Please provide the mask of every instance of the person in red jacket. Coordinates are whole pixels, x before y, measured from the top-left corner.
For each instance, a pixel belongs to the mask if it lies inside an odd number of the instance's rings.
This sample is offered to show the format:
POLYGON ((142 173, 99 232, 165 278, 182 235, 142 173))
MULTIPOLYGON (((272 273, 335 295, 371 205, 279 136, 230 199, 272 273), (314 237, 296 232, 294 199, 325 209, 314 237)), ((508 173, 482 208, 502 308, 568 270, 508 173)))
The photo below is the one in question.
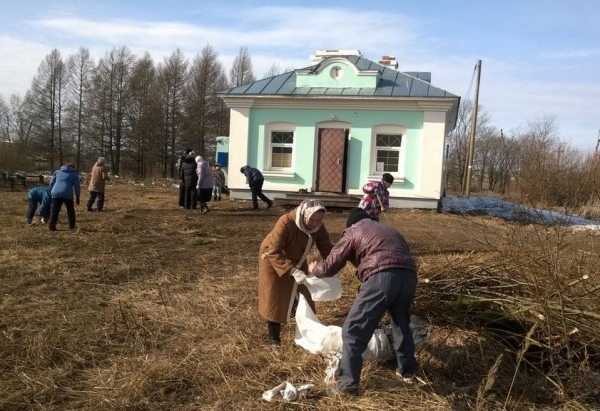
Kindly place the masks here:
POLYGON ((342 327, 342 355, 336 389, 340 392, 357 396, 362 366, 362 356, 380 320, 387 311, 391 315, 394 346, 398 367, 395 373, 407 383, 411 382, 417 369, 417 364, 414 352, 414 341, 410 326, 410 308, 416 291, 417 277, 416 263, 403 236, 392 227, 373 221, 363 209, 357 207, 350 211, 346 229, 325 260, 311 263, 308 268, 311 273, 317 277, 333 276, 345 266, 349 260, 357 269, 356 275, 361 283, 358 294, 342 327))
POLYGON ((380 181, 370 181, 363 186, 363 192, 364 194, 359 204, 359 207, 365 210, 372 220, 379 221, 380 213, 389 207, 389 193, 388 188, 393 184, 394 178, 390 173, 384 173, 380 181))

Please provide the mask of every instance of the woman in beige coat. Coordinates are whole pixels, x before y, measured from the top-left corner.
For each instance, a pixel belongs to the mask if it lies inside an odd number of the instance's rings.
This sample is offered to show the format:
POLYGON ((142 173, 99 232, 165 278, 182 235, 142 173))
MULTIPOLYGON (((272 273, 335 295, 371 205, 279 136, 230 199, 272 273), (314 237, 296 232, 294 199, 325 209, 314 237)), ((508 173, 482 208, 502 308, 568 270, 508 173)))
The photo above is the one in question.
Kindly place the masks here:
POLYGON ((105 183, 110 180, 106 166, 106 157, 99 157, 97 162, 93 166, 90 178, 88 189, 90 193, 87 203, 87 211, 94 211, 92 207, 97 197, 97 211, 99 212, 103 211, 104 203, 105 199, 104 195, 105 191, 105 183))
POLYGON ((280 346, 280 326, 288 321, 293 303, 296 296, 296 291, 303 294, 314 311, 314 303, 307 288, 304 283, 308 266, 306 259, 310 249, 314 243, 323 259, 327 257, 333 247, 326 229, 322 222, 325 212, 325 207, 319 200, 309 199, 303 201, 300 206, 280 217, 275 226, 262 242, 259 254, 259 268, 258 307, 259 313, 268 323, 269 340, 272 346, 280 346))

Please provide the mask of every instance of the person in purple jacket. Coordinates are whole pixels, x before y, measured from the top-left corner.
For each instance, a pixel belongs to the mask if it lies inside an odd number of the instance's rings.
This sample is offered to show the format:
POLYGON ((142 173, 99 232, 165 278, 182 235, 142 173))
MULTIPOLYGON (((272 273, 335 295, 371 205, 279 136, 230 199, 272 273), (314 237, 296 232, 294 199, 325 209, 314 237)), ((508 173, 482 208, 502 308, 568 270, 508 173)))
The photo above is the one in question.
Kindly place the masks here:
POLYGON ((336 390, 344 394, 358 395, 358 391, 363 360, 362 356, 380 320, 387 311, 391 315, 394 346, 397 362, 396 374, 406 383, 411 383, 417 368, 413 337, 410 327, 410 308, 415 295, 417 280, 417 270, 415 261, 403 236, 393 228, 370 219, 368 214, 361 208, 356 207, 350 211, 346 225, 347 227, 327 258, 320 262, 314 262, 309 265, 309 272, 318 277, 333 276, 343 268, 348 260, 357 268, 356 276, 361 283, 358 294, 350 309, 342 328, 342 353, 336 390))
POLYGON ((76 204, 80 205, 80 183, 78 173, 73 163, 69 162, 64 164, 59 170, 55 171, 50 182, 50 186, 52 199, 50 215, 48 226, 50 231, 56 231, 56 225, 62 204, 66 205, 69 227, 71 230, 75 230, 76 218, 73 197, 74 192, 76 199, 76 204))

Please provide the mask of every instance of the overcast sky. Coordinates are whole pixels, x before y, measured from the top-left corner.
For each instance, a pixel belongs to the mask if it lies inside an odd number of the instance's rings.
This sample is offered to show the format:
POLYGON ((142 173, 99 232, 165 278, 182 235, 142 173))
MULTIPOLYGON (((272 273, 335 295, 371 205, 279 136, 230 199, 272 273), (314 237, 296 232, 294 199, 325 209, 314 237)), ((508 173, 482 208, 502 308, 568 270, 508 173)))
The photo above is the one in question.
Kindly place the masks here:
POLYGON ((595 147, 600 129, 600 0, 509 0, 499 1, 471 0, 432 0, 428 1, 396 0, 327 2, 310 0, 296 1, 192 0, 93 0, 56 1, 52 0, 0 0, 0 95, 6 99, 12 93, 24 94, 43 59, 56 47, 65 59, 82 46, 88 48, 96 61, 114 47, 126 46, 139 55, 148 50, 157 63, 179 48, 191 59, 208 44, 215 48, 228 73, 239 47, 247 47, 252 59, 255 77, 262 78, 274 62, 282 69, 310 66, 309 56, 319 49, 359 49, 365 58, 378 61, 382 55, 396 55, 400 71, 428 71, 432 73, 432 84, 467 99, 473 99, 473 74, 477 60, 482 60, 479 102, 490 118, 491 124, 508 132, 524 127, 529 122, 553 115, 558 125, 558 136, 576 148, 591 149, 595 147))

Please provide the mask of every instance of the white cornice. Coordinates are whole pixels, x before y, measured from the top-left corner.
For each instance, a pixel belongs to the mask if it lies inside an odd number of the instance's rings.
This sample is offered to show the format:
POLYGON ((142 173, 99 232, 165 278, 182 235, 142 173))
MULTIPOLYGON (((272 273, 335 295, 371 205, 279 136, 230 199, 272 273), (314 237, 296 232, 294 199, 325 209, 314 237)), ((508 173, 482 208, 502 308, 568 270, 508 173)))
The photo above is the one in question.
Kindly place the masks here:
POLYGON ((256 97, 258 96, 246 97, 232 97, 222 96, 225 103, 231 108, 292 108, 327 109, 368 109, 375 110, 379 109, 394 110, 399 109, 403 110, 426 111, 449 111, 456 102, 454 98, 435 99, 429 98, 420 100, 416 98, 399 97, 376 97, 354 96, 349 97, 331 96, 321 96, 300 96, 296 97, 282 96, 256 97))
POLYGON ((417 102, 420 108, 425 111, 441 111, 446 112, 450 110, 456 102, 456 99, 436 100, 432 100, 428 99, 417 102))

